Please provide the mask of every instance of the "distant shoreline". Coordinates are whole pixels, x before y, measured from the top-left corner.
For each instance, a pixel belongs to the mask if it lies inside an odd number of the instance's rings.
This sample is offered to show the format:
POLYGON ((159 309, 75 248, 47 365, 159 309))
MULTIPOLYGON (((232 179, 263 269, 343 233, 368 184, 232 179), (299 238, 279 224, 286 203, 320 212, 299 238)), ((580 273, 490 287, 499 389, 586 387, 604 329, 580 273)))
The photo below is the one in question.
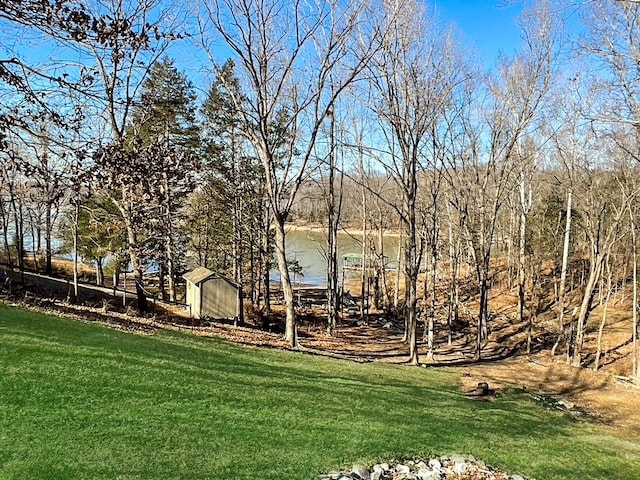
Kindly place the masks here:
MULTIPOLYGON (((329 227, 319 224, 308 224, 302 225, 291 223, 285 223, 285 232, 292 231, 322 233, 326 233, 329 227)), ((338 234, 345 235, 349 235, 355 237, 362 237, 363 232, 362 229, 354 228, 346 228, 340 227, 338 234)), ((395 237, 399 237, 400 235, 398 231, 394 230, 384 230, 384 236, 395 237)), ((367 235, 378 234, 378 230, 367 230, 367 235)))

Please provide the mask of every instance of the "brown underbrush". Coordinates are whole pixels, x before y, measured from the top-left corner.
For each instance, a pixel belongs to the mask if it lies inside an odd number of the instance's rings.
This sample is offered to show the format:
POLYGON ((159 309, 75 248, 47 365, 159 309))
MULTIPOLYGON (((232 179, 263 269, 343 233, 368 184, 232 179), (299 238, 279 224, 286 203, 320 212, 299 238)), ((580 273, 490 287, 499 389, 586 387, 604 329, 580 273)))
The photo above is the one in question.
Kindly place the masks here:
MULTIPOLYGON (((435 358, 426 360, 425 323, 419 325, 419 351, 423 366, 430 368, 449 367, 460 369, 462 391, 473 392, 479 383, 487 383, 493 393, 508 388, 524 390, 540 398, 551 398, 566 408, 621 427, 640 432, 640 410, 637 399, 640 395, 637 384, 624 381, 631 373, 632 335, 630 295, 624 291, 617 292, 611 300, 603 333, 598 372, 591 370, 595 362, 598 332, 604 309, 597 297, 589 319, 582 369, 567 365, 565 347, 561 342, 555 356, 550 353, 558 334, 555 306, 548 291, 529 303, 526 320, 522 323, 517 316, 517 290, 508 286, 506 282, 497 282, 491 292, 490 301, 491 316, 480 362, 475 361, 475 313, 478 307, 477 298, 468 291, 457 323, 448 326, 445 301, 436 309, 435 358), (532 319, 531 349, 527 351, 530 314, 532 319)), ((72 304, 60 293, 13 285, 0 287, 0 297, 6 301, 48 313, 73 317, 83 321, 95 321, 140 334, 152 334, 158 328, 186 331, 196 335, 211 335, 249 346, 282 349, 292 348, 283 339, 284 319, 282 307, 276 304, 269 314, 250 306, 244 323, 192 319, 183 307, 159 302, 146 315, 140 315, 130 306, 122 306, 120 301, 106 298, 72 304)), ((308 288, 299 297, 298 351, 359 362, 405 363, 408 359, 408 348, 403 337, 404 324, 397 315, 375 311, 362 315, 356 309, 344 312, 337 330, 330 335, 327 330, 326 314, 319 302, 323 292, 308 288), (313 296, 313 300, 305 300, 306 296, 313 296)), ((568 304, 575 305, 579 300, 579 290, 569 292, 568 304)), ((448 290, 445 281, 438 291, 444 301, 448 290)), ((352 285, 352 292, 359 291, 358 285, 352 285)), ((428 304, 422 303, 423 313, 427 311, 428 304)), ((64 262, 58 268, 65 270, 64 262)))

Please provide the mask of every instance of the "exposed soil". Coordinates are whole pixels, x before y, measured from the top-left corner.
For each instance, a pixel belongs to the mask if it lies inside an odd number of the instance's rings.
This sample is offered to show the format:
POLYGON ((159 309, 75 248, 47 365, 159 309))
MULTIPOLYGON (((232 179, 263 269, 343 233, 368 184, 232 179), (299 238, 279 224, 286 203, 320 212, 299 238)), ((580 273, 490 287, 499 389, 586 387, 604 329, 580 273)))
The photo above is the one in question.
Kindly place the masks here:
POLYGON ((611 425, 630 433, 640 434, 640 388, 622 385, 616 381, 614 376, 601 372, 597 373, 583 368, 567 366, 561 359, 553 359, 549 354, 541 354, 529 358, 523 357, 492 363, 479 364, 463 368, 461 382, 463 390, 472 391, 479 382, 485 382, 498 391, 504 388, 516 388, 526 390, 540 400, 554 407, 569 411, 578 416, 586 416, 611 425))

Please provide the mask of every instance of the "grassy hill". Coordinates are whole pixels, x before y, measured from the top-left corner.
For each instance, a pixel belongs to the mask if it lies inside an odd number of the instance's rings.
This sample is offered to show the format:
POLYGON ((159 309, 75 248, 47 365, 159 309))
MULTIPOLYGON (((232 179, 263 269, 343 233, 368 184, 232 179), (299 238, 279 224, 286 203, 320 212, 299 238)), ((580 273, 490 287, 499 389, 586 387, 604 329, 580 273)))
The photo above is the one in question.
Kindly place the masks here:
POLYGON ((373 364, 363 365, 295 353, 239 347, 223 341, 160 331, 151 336, 132 335, 102 326, 37 314, 0 304, 0 478, 108 478, 316 479, 319 473, 353 464, 454 453, 470 454, 492 465, 538 479, 640 479, 640 434, 620 433, 610 427, 578 420, 545 408, 523 393, 511 392, 485 403, 469 400, 460 392, 458 371, 373 364))

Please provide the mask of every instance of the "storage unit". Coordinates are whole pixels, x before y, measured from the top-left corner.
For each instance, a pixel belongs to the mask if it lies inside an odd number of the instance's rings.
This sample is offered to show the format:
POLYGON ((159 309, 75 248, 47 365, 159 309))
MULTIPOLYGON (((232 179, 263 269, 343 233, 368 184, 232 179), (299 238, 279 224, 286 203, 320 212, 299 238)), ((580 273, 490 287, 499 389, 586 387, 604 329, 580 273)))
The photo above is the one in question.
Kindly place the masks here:
POLYGON ((241 289, 235 282, 204 267, 198 267, 182 276, 187 280, 186 291, 186 302, 190 307, 192 317, 202 319, 206 318, 223 319, 241 319, 242 304, 241 289))

